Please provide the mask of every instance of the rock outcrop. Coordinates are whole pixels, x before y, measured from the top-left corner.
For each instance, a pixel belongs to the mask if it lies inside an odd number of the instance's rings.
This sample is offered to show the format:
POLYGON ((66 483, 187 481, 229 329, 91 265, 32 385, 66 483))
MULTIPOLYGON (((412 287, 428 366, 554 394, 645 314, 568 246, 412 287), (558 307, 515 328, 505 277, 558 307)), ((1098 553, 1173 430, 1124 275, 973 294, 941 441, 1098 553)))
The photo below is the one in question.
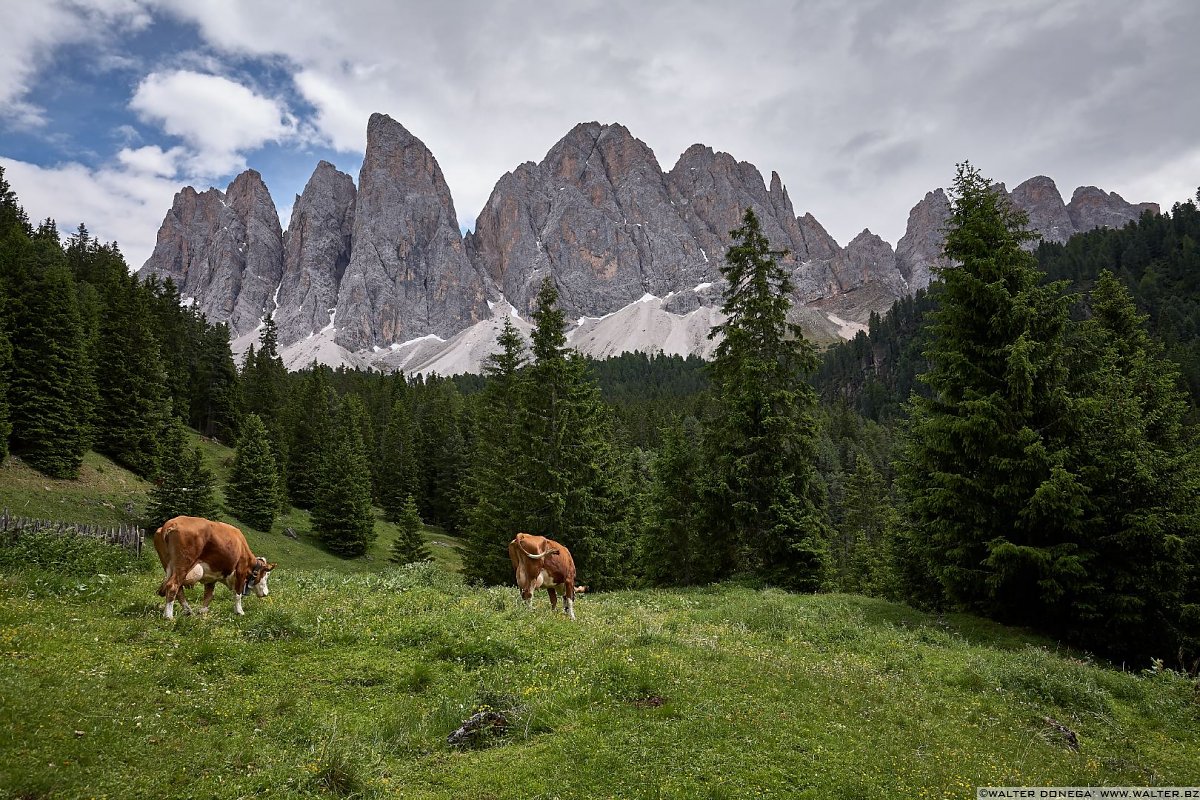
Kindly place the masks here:
POLYGON ((928 286, 935 272, 946 264, 942 251, 945 238, 945 226, 950 217, 950 203, 945 191, 940 188, 926 194, 925 198, 916 204, 910 211, 905 235, 897 242, 896 253, 897 268, 913 291, 928 286))
POLYGON ((475 231, 466 237, 467 249, 478 269, 489 277, 521 314, 531 310, 542 279, 553 273, 560 295, 560 303, 569 316, 599 316, 634 301, 648 293, 662 296, 674 289, 716 279, 718 273, 675 209, 664 176, 652 151, 621 125, 602 125, 594 122, 577 125, 536 164, 529 162, 502 177, 477 220, 475 231))
POLYGON ((1094 186, 1084 186, 1076 189, 1066 209, 1077 233, 1100 227, 1120 228, 1129 222, 1138 219, 1146 210, 1159 214, 1159 206, 1155 203, 1130 204, 1114 192, 1106 193, 1094 186))
POLYGON ((1024 211, 1028 216, 1030 228, 1040 233, 1043 240, 1058 243, 1065 243, 1075 232, 1075 226, 1053 180, 1045 176, 1035 176, 1016 186, 1009 196, 1013 204, 1024 211))
POLYGON ((907 284, 898 269, 896 256, 889 244, 872 232, 865 229, 832 259, 832 271, 837 281, 840 292, 849 292, 871 283, 878 283, 896 299, 907 293, 907 284))
MULTIPOLYGON (((1078 187, 1069 204, 1064 205, 1055 183, 1047 176, 1037 176, 1020 184, 1009 194, 1002 183, 994 187, 1029 216, 1029 229, 1036 231, 1044 241, 1064 243, 1072 236, 1099 227, 1120 227, 1138 218, 1145 211, 1160 212, 1156 203, 1129 204, 1114 192, 1106 194, 1095 187, 1078 187)), ((898 267, 913 291, 927 287, 934 272, 946 264, 942 254, 945 227, 950 217, 950 204, 944 190, 938 189, 930 193, 910 211, 907 230, 897 245, 896 254, 898 267)), ((1031 249, 1037 246, 1035 241, 1028 244, 1031 249)))
POLYGON ((321 160, 300 196, 296 198, 284 242, 282 279, 278 296, 279 311, 275 317, 280 341, 286 345, 320 331, 330 323, 331 315, 338 303, 339 288, 350 259, 357 193, 352 176, 339 171, 330 163, 321 160))
POLYGON ((368 122, 366 154, 360 175, 352 237, 352 253, 340 283, 334 323, 336 343, 352 351, 391 344, 430 334, 447 337, 488 316, 484 282, 467 258, 450 192, 437 161, 427 147, 400 124, 383 114, 373 114, 368 122))
POLYGON ((257 171, 247 170, 235 178, 224 193, 214 188, 200 193, 187 186, 178 193, 160 228, 155 250, 142 268, 142 274, 173 279, 186 302, 192 303, 213 322, 227 322, 235 335, 253 330, 266 312, 273 309, 273 297, 282 273, 283 236, 277 212, 268 190, 257 171))

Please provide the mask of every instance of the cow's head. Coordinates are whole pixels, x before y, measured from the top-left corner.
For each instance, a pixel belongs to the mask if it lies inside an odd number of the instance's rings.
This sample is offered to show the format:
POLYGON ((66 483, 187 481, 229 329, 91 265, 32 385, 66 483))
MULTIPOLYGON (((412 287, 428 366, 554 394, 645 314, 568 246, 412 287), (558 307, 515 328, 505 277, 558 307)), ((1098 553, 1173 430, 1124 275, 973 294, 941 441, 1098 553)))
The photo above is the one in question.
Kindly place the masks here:
POLYGON ((278 565, 268 562, 265 558, 257 557, 251 568, 243 594, 253 590, 258 597, 265 597, 269 595, 268 579, 270 572, 278 565))

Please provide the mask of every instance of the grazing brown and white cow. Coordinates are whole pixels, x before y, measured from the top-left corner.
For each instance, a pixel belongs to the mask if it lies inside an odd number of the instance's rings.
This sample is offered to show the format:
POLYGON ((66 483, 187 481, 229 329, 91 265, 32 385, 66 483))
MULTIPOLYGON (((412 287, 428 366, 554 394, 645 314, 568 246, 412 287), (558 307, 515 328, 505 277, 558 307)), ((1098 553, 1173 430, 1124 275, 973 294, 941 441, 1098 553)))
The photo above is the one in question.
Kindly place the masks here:
POLYGON ((275 565, 252 553, 241 531, 232 525, 196 517, 178 516, 168 521, 154 533, 154 544, 166 575, 157 593, 166 599, 164 614, 168 620, 174 617, 173 605, 176 599, 180 601, 185 613, 192 613, 183 590, 203 582, 205 586, 200 612, 206 613, 211 602, 216 582, 225 583, 235 595, 235 613, 243 616, 242 597, 252 589, 260 598, 269 595, 268 578, 275 565))
POLYGON ((557 592, 562 591, 564 598, 564 611, 570 619, 575 620, 574 607, 575 594, 587 591, 585 586, 575 587, 576 570, 571 554, 565 546, 548 538, 519 532, 509 545, 510 558, 515 569, 517 583, 526 605, 532 607, 532 592, 543 585, 548 591, 552 609, 557 609, 557 592))

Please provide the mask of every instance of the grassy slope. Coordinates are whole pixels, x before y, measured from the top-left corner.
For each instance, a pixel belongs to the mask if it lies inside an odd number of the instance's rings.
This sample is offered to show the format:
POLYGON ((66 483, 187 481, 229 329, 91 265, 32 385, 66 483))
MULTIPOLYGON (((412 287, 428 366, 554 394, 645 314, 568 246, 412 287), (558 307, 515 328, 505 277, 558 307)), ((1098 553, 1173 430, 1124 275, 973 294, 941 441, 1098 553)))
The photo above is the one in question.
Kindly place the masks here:
MULTIPOLYGON (((839 595, 802 596, 732 587, 583 596, 577 625, 547 613, 544 593, 532 613, 517 606, 514 589, 468 590, 441 565, 394 570, 382 559, 394 531, 383 530, 372 561, 345 562, 281 535, 283 521, 271 532, 247 531, 254 547, 281 562, 268 599, 247 599, 247 617, 234 618, 229 593, 219 588, 211 616, 165 622, 155 590, 160 576, 149 555, 135 573, 77 577, 28 570, 0 574, 0 797, 375 796, 436 797, 971 797, 975 785, 1200 785, 1200 696, 1195 683, 1169 673, 1135 675, 1094 666, 1033 637, 969 617, 932 618, 882 601, 839 595), (512 734, 495 748, 461 752, 447 746, 444 738, 481 705, 511 708, 512 734), (1077 731, 1082 749, 1072 752, 1044 721, 1048 716, 1077 731)), ((0 496, 111 514, 86 488, 22 475, 17 464, 0 472, 0 496)), ((106 498, 131 479, 100 459, 92 462, 106 498)), ((218 468, 229 451, 204 445, 218 468)), ((287 517, 296 530, 307 530, 303 511, 287 517)))

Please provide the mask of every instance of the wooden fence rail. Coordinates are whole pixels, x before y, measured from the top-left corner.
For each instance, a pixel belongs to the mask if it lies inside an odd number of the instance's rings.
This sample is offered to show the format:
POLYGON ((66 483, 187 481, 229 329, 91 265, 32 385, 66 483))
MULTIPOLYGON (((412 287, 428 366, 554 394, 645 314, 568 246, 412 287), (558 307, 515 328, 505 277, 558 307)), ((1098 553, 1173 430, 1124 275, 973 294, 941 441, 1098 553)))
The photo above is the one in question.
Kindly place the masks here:
POLYGON ((14 536, 26 531, 51 531, 59 534, 88 536, 100 539, 110 544, 116 544, 130 549, 140 557, 143 545, 144 531, 140 528, 130 525, 105 526, 50 520, 41 520, 12 516, 6 507, 0 511, 0 534, 11 532, 14 536))

